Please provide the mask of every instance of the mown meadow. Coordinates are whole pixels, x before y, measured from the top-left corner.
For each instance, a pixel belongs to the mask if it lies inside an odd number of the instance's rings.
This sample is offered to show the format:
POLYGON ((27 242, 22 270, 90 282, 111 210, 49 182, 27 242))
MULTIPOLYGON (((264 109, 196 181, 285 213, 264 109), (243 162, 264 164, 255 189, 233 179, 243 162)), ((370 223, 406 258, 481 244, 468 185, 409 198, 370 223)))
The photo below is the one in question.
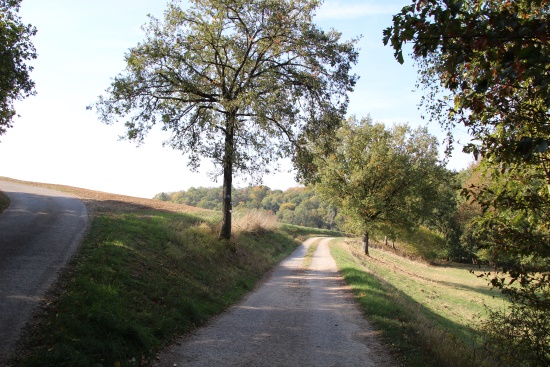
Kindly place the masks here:
POLYGON ((415 261, 380 248, 371 248, 369 257, 364 254, 361 244, 358 240, 340 239, 332 241, 331 251, 345 280, 352 289, 367 318, 373 322, 381 331, 384 341, 393 349, 405 366, 491 366, 491 359, 483 350, 483 336, 478 327, 479 321, 486 317, 487 308, 496 309, 506 306, 507 302, 498 290, 491 289, 484 278, 478 277, 470 271, 480 272, 486 269, 470 265, 451 263, 430 264, 423 261, 415 261))

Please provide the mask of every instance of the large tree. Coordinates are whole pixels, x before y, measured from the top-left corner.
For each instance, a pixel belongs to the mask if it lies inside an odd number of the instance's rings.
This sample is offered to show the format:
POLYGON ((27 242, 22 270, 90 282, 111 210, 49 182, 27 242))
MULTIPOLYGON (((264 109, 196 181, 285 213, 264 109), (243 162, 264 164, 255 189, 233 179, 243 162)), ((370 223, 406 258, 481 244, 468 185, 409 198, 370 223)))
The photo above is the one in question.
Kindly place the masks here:
POLYGON ((445 170, 438 160, 437 139, 427 133, 425 128, 412 129, 406 125, 396 125, 390 129, 379 123, 373 123, 370 117, 359 120, 351 116, 339 130, 336 136, 338 143, 335 151, 324 154, 320 152, 315 157, 314 161, 318 169, 315 181, 315 189, 323 198, 340 209, 341 213, 348 216, 347 230, 366 236, 365 252, 368 253, 368 241, 369 233, 378 228, 412 228, 431 213, 437 203, 433 200, 441 183, 445 170))
POLYGON ((354 41, 340 42, 341 34, 333 30, 326 32, 313 25, 312 18, 320 2, 315 0, 191 0, 188 10, 183 10, 177 1, 170 3, 162 21, 153 18, 145 28, 146 40, 127 52, 127 69, 115 78, 105 97, 101 97, 96 106, 104 122, 110 123, 121 118, 125 120, 128 138, 141 142, 148 131, 157 123, 173 134, 168 144, 190 155, 190 167, 197 168, 201 157, 210 158, 223 175, 223 219, 220 238, 229 239, 231 232, 231 189, 233 174, 239 172, 257 175, 266 172, 278 157, 291 156, 299 164, 306 143, 315 137, 328 134, 336 128, 348 105, 347 93, 351 91, 358 77, 349 73, 358 56, 354 41))
POLYGON ((26 63, 29 61, 36 58, 36 52, 34 46, 31 41, 31 37, 36 34, 36 29, 31 25, 25 25, 18 14, 20 7, 21 0, 0 0, 0 135, 4 134, 8 128, 12 127, 12 120, 16 113, 14 106, 14 101, 23 99, 28 96, 35 94, 34 83, 30 78, 30 73, 33 68, 26 63))

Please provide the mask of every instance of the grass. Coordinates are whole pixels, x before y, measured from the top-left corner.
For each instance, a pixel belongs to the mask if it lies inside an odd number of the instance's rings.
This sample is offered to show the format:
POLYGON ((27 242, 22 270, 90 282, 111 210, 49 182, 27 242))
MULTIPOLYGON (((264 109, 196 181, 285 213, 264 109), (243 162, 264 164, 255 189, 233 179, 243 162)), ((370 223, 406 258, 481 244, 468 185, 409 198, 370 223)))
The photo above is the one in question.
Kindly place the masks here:
POLYGON ((140 204, 134 204, 126 197, 125 201, 110 200, 108 196, 67 188, 84 196, 93 218, 89 232, 67 270, 47 297, 48 301, 41 310, 27 336, 24 346, 11 364, 19 366, 137 366, 148 365, 156 352, 240 299, 253 288, 262 275, 294 250, 298 244, 294 237, 304 238, 310 235, 322 235, 323 231, 285 225, 278 230, 264 230, 260 233, 242 231, 230 242, 218 242, 219 214, 207 211, 180 212, 181 206, 172 211, 150 208, 158 204, 137 200, 140 204))
POLYGON ((10 200, 9 198, 6 194, 1 191, 0 192, 0 213, 1 213, 6 209, 8 208, 10 204, 10 200))
POLYGON ((409 260, 384 251, 372 249, 370 258, 362 255, 359 243, 341 241, 333 241, 331 250, 341 272, 367 316, 381 330, 385 340, 395 351, 406 366, 483 366, 484 359, 476 326, 476 322, 486 314, 486 307, 501 308, 506 304, 499 292, 490 290, 485 281, 472 275, 467 266, 433 266, 409 260))
POLYGON ((243 233, 252 233, 261 234, 276 230, 279 228, 279 224, 275 215, 270 211, 251 209, 253 210, 239 211, 234 214, 232 220, 232 228, 234 228, 233 232, 237 234, 243 233))
POLYGON ((312 260, 318 246, 318 241, 313 242, 315 243, 310 244, 304 256, 303 262, 302 264, 303 268, 308 269, 311 265, 312 260))

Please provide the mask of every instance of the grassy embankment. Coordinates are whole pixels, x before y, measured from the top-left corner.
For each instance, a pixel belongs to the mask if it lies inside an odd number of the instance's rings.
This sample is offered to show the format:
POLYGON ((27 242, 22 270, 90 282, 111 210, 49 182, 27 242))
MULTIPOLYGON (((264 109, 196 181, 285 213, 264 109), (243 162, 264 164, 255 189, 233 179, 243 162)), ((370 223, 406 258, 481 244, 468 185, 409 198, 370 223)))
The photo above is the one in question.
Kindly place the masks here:
POLYGON ((10 204, 10 200, 9 198, 6 194, 1 191, 0 192, 0 213, 1 213, 6 209, 8 208, 10 204))
POLYGON ((48 299, 26 341, 25 347, 13 363, 18 366, 133 366, 146 365, 155 352, 175 339, 225 309, 253 288, 263 274, 299 245, 295 238, 313 235, 333 235, 337 233, 285 225, 267 228, 265 224, 249 227, 251 219, 245 217, 231 242, 217 241, 220 215, 215 212, 174 204, 169 205, 144 199, 135 199, 78 189, 45 185, 77 194, 84 199, 92 217, 90 229, 78 253, 48 299))
POLYGON ((479 336, 475 331, 476 322, 486 314, 485 304, 489 307, 502 307, 505 303, 498 291, 489 289, 485 280, 478 278, 469 271, 471 266, 459 265, 445 265, 435 266, 413 261, 378 249, 371 249, 369 258, 363 254, 358 242, 335 240, 331 246, 331 251, 345 280, 351 287, 358 301, 368 317, 381 331, 385 341, 396 351, 405 366, 483 366, 487 362, 487 356, 483 356, 479 336))

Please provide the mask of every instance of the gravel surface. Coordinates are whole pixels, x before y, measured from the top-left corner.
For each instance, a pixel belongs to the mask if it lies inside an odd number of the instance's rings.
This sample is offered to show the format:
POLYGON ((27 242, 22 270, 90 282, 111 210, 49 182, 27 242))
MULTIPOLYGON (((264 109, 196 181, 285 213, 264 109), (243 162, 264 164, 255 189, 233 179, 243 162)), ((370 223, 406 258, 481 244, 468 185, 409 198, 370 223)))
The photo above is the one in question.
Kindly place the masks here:
POLYGON ((158 366, 202 366, 319 366, 370 366, 385 367, 398 365, 377 339, 376 333, 362 314, 338 272, 328 247, 329 239, 310 239, 279 265, 267 281, 244 300, 203 328, 199 329, 159 355, 158 366), (303 260, 308 247, 316 241, 320 242, 308 270, 303 268, 303 260))
POLYGON ((13 350, 22 329, 31 316, 35 308, 40 304, 45 293, 74 253, 84 234, 87 224, 87 210, 83 203, 71 195, 48 189, 0 180, 0 189, 9 196, 11 203, 8 209, 0 214, 0 366, 4 365, 13 350))

